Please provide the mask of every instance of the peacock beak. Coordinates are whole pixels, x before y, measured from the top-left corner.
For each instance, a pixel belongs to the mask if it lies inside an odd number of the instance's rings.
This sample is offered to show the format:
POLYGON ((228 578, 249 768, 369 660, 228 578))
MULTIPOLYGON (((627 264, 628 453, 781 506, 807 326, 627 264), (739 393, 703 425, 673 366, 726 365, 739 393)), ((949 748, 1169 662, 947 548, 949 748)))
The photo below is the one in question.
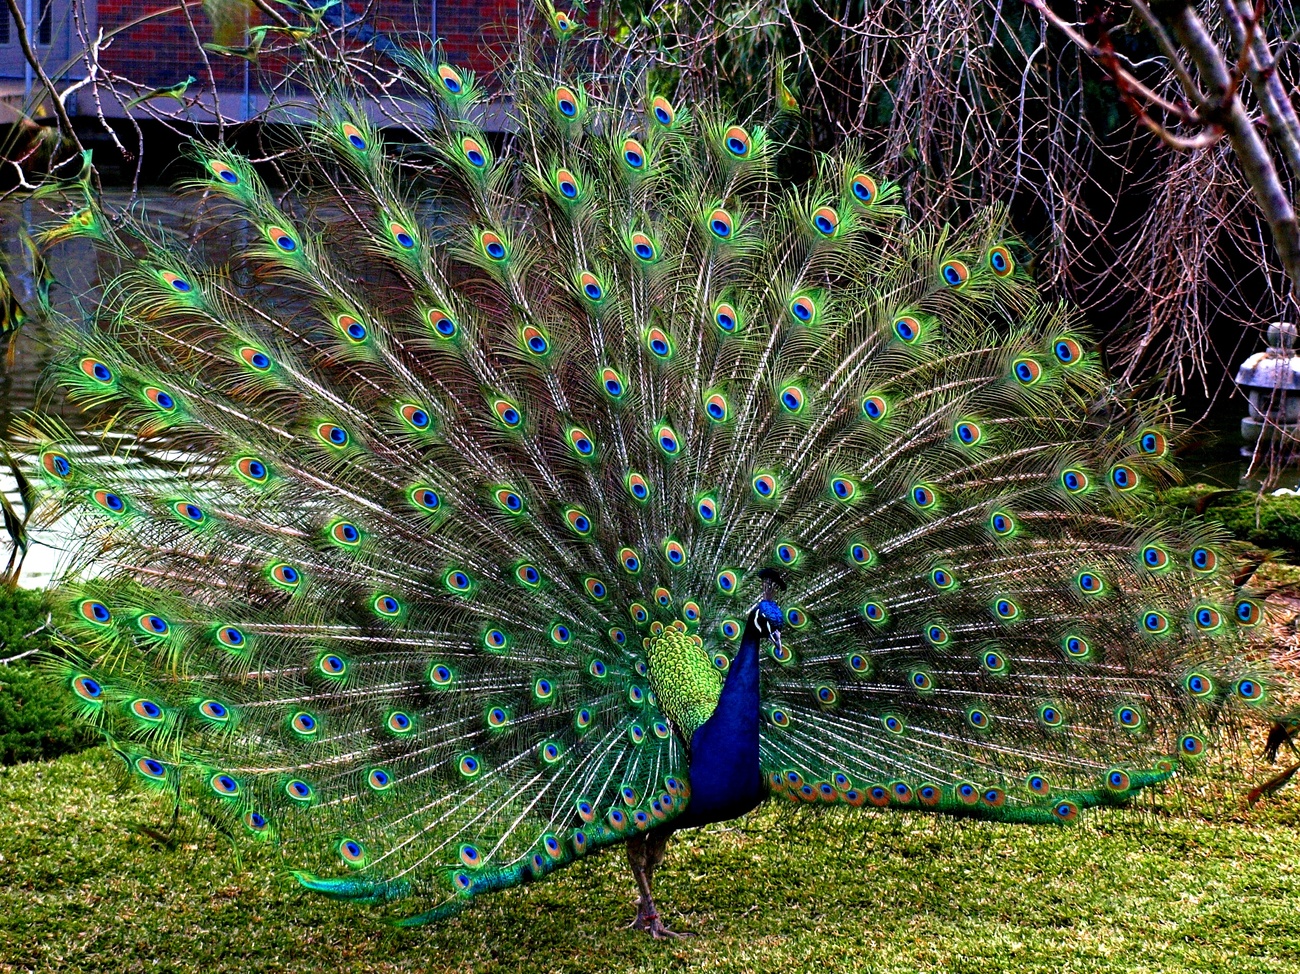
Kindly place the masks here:
POLYGON ((782 645, 781 640, 781 635, 780 630, 773 630, 771 633, 771 640, 779 654, 782 645))

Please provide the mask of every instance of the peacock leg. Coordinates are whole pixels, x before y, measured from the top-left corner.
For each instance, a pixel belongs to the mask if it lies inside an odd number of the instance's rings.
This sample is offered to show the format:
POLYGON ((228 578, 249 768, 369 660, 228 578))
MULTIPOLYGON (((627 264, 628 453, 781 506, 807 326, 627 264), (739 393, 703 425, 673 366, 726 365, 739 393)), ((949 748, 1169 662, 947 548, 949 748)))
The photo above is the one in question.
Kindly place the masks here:
POLYGON ((652 885, 654 869, 664 860, 668 838, 673 833, 671 828, 661 828, 635 836, 627 842, 628 858, 640 892, 637 915, 628 927, 645 931, 655 939, 687 936, 691 935, 672 931, 663 924, 652 896, 652 885))

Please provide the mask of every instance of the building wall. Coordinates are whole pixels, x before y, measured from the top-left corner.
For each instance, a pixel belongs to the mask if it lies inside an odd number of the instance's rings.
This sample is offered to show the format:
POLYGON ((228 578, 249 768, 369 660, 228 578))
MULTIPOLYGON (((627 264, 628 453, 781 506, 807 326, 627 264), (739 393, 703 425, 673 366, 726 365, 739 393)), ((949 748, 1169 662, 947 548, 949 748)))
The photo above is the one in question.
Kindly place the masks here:
MULTIPOLYGON (((429 33, 432 10, 436 2, 437 33, 443 40, 447 58, 452 63, 482 72, 491 69, 492 59, 484 50, 484 45, 498 44, 517 21, 516 0, 416 0, 379 0, 366 8, 354 1, 347 5, 354 15, 367 11, 364 23, 412 44, 429 33)), ((104 68, 148 87, 171 85, 191 74, 201 81, 207 80, 207 71, 184 14, 179 12, 128 29, 116 37, 100 59, 104 68)), ((99 22, 106 32, 126 24, 161 4, 141 0, 99 0, 98 9, 99 22)), ((209 55, 219 88, 243 91, 244 62, 240 59, 209 55)), ((211 27, 200 8, 194 7, 191 14, 202 41, 211 40, 211 27)), ((251 82, 254 91, 260 87, 254 70, 251 82)), ((274 73, 273 59, 264 66, 274 73)))

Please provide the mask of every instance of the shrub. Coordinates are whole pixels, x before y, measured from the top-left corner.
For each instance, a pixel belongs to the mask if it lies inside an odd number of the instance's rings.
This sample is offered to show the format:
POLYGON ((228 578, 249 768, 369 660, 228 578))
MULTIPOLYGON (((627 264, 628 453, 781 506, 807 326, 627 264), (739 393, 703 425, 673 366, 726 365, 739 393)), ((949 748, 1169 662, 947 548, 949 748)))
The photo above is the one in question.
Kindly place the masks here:
MULTIPOLYGON (((63 694, 33 664, 34 656, 26 656, 14 662, 0 667, 0 764, 5 765, 34 760, 46 760, 83 749, 92 743, 85 731, 70 723, 63 712, 63 694)), ((21 589, 12 590, 0 585, 0 660, 47 648, 46 632, 39 630, 44 620, 39 593, 21 589)))

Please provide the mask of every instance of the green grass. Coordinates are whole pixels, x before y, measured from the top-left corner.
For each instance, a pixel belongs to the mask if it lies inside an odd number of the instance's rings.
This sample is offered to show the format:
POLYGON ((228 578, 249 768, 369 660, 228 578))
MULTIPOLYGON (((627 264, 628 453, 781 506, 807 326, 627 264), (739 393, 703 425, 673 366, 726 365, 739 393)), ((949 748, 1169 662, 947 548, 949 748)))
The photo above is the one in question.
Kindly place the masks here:
POLYGON ((913 814, 766 806, 740 822, 675 838, 656 884, 669 925, 701 936, 662 944, 622 928, 632 914, 632 883, 619 849, 589 858, 540 883, 487 897, 442 925, 399 931, 368 910, 342 907, 296 890, 272 851, 243 847, 239 864, 224 841, 182 825, 173 844, 158 841, 156 807, 132 791, 108 791, 107 754, 97 749, 49 763, 0 768, 0 971, 184 971, 221 972, 662 971, 1079 972, 1292 972, 1300 968, 1300 803, 1288 790, 1259 811, 1241 812, 1238 783, 1226 792, 1211 778, 1200 789, 1158 796, 1144 809, 1096 810, 1079 827, 1027 827, 944 820, 913 814))

